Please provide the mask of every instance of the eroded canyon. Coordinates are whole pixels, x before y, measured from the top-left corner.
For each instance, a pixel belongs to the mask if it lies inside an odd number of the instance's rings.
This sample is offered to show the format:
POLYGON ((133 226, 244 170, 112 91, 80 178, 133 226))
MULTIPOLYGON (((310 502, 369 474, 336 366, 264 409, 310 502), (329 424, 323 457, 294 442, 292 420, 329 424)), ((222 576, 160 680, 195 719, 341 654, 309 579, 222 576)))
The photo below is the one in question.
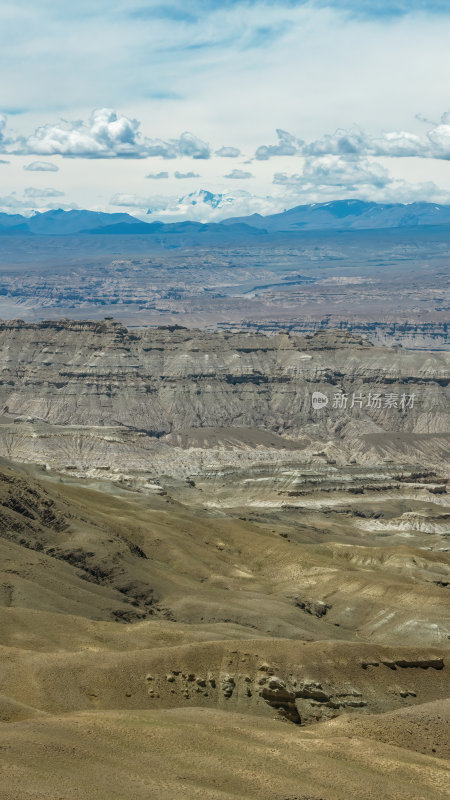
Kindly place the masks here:
POLYGON ((138 330, 107 319, 100 322, 5 322, 0 325, 0 427, 1 619, 0 740, 3 798, 185 798, 289 800, 448 798, 449 644, 449 353, 374 346, 365 338, 331 330, 312 335, 205 332, 173 326, 138 330))

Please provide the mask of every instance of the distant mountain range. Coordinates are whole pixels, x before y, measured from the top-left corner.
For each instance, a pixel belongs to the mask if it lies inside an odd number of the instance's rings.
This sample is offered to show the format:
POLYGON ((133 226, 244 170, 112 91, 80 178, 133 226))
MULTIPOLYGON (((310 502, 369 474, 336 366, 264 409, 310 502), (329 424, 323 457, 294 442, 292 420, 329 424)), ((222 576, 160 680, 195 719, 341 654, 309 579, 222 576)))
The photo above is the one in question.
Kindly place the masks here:
POLYGON ((8 234, 12 235, 19 234, 56 235, 77 235, 84 232, 89 233, 92 229, 125 224, 139 224, 139 220, 126 213, 107 213, 84 210, 73 210, 65 211, 60 209, 37 213, 30 217, 0 213, 0 234, 8 234))
POLYGON ((263 216, 256 214, 245 217, 228 219, 222 224, 233 225, 238 222, 271 232, 311 230, 358 230, 414 227, 426 225, 450 225, 450 206, 419 202, 408 204, 380 204, 351 199, 347 200, 298 206, 278 214, 263 216))
POLYGON ((352 199, 298 206, 280 213, 266 216, 256 214, 249 216, 226 219, 217 223, 202 223, 189 221, 170 223, 141 221, 126 213, 107 213, 84 210, 52 210, 27 217, 17 214, 0 213, 0 235, 53 235, 64 236, 101 234, 106 235, 134 235, 207 234, 229 239, 233 236, 260 236, 285 233, 290 234, 305 231, 341 231, 409 228, 424 226, 450 225, 450 206, 419 202, 408 204, 380 204, 352 199))

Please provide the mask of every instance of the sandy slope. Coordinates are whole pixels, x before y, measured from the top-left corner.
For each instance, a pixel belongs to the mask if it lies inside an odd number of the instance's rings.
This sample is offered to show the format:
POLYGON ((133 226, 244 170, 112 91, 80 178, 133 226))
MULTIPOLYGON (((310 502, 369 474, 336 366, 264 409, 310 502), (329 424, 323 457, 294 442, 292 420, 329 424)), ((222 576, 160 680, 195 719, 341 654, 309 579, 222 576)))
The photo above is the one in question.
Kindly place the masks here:
MULTIPOLYGON (((0 798, 6 800, 173 800, 177 798, 292 800, 441 800, 449 796, 450 763, 447 744, 449 680, 447 556, 444 533, 417 530, 405 544, 400 533, 372 530, 374 501, 356 497, 351 505, 318 506, 274 511, 213 511, 164 496, 140 495, 111 486, 95 491, 84 481, 62 482, 34 474, 32 469, 3 464, 0 473, 0 798)), ((377 500, 388 521, 422 502, 403 496, 377 500)))
POLYGON ((187 710, 85 713, 24 722, 0 729, 2 763, 0 797, 4 800, 57 800, 128 800, 134 798, 231 800, 242 798, 265 800, 345 800, 352 797, 362 800, 442 800, 448 797, 449 768, 443 761, 414 753, 402 748, 342 733, 324 739, 316 731, 299 729, 273 720, 256 721, 244 715, 195 708, 187 710))

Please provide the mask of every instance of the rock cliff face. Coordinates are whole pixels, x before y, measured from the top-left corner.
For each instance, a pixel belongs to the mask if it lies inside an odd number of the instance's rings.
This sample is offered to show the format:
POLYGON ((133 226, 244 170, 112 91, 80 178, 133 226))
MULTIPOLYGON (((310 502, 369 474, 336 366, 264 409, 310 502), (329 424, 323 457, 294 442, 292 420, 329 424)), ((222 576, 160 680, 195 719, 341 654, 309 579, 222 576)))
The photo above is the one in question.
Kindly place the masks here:
POLYGON ((187 428, 249 426, 297 436, 309 425, 327 430, 335 424, 364 424, 367 430, 405 430, 426 433, 448 430, 448 394, 450 356, 445 353, 415 352, 375 347, 344 332, 318 333, 312 337, 277 335, 210 333, 173 328, 131 332, 115 322, 81 323, 60 321, 29 325, 17 321, 0 325, 1 405, 5 414, 36 417, 48 423, 68 425, 124 425, 158 436, 187 428), (328 393, 331 401, 339 390, 347 394, 349 407, 353 393, 364 398, 361 409, 359 398, 352 409, 330 408, 318 413, 311 406, 312 391, 328 393), (398 401, 395 406, 367 407, 369 393, 394 394, 415 394, 414 407, 402 412, 398 401))
POLYGON ((0 455, 20 460, 44 462, 61 469, 145 469, 155 473, 186 474, 201 462, 218 465, 280 460, 289 454, 303 462, 342 464, 354 459, 359 463, 376 464, 388 459, 432 467, 445 464, 450 427, 449 404, 450 354, 442 352, 415 352, 372 346, 367 341, 344 332, 318 332, 314 336, 211 333, 174 327, 131 331, 110 319, 99 323, 62 321, 28 324, 18 321, 0 324, 0 362, 2 369, 0 392, 0 455), (313 406, 315 393, 322 405, 313 406))

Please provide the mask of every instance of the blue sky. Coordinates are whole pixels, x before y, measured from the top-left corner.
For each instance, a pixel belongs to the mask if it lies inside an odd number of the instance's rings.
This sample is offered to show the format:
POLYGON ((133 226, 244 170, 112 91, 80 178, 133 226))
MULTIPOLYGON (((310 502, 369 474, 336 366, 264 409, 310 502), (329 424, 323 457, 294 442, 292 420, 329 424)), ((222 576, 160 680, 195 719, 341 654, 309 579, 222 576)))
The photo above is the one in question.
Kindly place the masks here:
POLYGON ((165 3, 148 0, 80 0, 71 6, 54 0, 24 0, 19 4, 0 2, 0 63, 3 75, 0 111, 0 210, 26 213, 53 207, 86 207, 110 210, 128 210, 141 217, 214 219, 237 213, 269 212, 302 203, 345 197, 407 202, 419 199, 450 203, 450 0, 334 0, 254 2, 199 0, 165 3), (203 188, 211 192, 216 200, 204 203, 203 188))

